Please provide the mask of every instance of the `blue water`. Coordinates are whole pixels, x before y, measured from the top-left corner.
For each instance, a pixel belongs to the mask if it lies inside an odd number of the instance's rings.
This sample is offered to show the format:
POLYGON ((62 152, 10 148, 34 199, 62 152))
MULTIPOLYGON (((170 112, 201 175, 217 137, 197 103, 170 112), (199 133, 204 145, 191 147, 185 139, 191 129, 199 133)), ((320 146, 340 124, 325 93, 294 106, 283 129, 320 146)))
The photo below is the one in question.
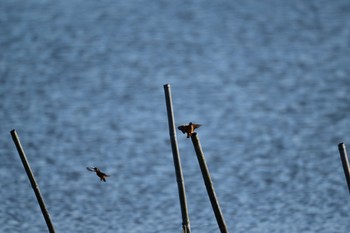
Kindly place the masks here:
MULTIPOLYGON (((30 0, 26 1, 2 0, 0 4, 0 162, 1 191, 0 232, 47 232, 47 228, 9 132, 16 128, 41 190, 57 232, 109 232, 150 233, 181 232, 181 216, 168 130, 163 84, 171 83, 176 125, 192 122, 203 124, 198 132, 225 220, 231 233, 308 233, 344 233, 350 230, 350 209, 349 196, 337 148, 339 141, 350 145, 350 120, 349 115, 350 93, 350 2, 346 0, 323 1, 254 1, 204 0, 152 1, 30 0), (111 175, 105 183, 86 170, 85 166, 96 166, 111 175)), ((192 232, 208 233, 219 232, 204 185, 191 141, 179 131, 177 134, 185 181, 192 232)))

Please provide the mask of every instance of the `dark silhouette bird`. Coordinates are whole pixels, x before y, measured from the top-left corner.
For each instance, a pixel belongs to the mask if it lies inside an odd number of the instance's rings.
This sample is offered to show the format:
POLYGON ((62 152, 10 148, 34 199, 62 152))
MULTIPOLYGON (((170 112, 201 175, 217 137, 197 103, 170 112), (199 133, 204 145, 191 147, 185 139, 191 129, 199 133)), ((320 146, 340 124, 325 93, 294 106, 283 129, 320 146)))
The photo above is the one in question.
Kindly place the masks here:
POLYGON ((195 124, 191 122, 187 125, 182 125, 177 128, 182 131, 183 134, 187 133, 187 138, 188 138, 193 134, 195 129, 200 127, 202 125, 200 124, 195 124))
POLYGON ((106 177, 108 177, 111 175, 108 175, 99 170, 97 167, 87 167, 87 170, 93 172, 97 173, 96 174, 100 179, 100 181, 102 181, 106 182, 106 177))

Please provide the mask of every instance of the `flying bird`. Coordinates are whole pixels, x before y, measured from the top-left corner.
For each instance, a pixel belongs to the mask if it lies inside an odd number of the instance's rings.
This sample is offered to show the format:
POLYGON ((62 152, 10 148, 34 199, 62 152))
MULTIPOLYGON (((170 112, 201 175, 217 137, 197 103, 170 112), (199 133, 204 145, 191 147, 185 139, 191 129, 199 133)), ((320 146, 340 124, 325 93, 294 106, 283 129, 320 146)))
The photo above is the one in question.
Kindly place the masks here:
POLYGON ((106 182, 106 177, 108 177, 111 175, 108 175, 99 170, 97 167, 87 167, 87 170, 93 172, 97 173, 96 174, 100 179, 100 181, 102 181, 106 182))
POLYGON ((191 122, 187 125, 182 125, 177 128, 182 131, 183 134, 187 133, 185 134, 187 134, 187 138, 188 138, 193 134, 195 129, 200 127, 202 125, 200 124, 195 124, 191 122))

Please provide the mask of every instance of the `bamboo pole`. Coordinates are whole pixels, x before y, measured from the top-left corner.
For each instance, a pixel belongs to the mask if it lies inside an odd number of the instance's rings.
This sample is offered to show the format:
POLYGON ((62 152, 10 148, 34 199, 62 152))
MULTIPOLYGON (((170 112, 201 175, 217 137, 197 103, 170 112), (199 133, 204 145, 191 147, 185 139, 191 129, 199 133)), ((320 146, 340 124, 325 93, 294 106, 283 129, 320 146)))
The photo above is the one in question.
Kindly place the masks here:
POLYGON ((343 167, 345 176, 347 183, 349 192, 350 194, 350 167, 348 158, 345 145, 344 143, 339 143, 338 146, 343 167))
POLYGON ((12 130, 10 133, 15 144, 20 157, 25 170, 30 181, 32 187, 35 194, 45 220, 50 233, 55 233, 55 230, 51 220, 49 214, 42 196, 40 192, 39 187, 35 179, 23 149, 18 136, 15 130, 12 130))
POLYGON ((216 195, 211 179, 208 167, 205 159, 197 133, 192 133, 191 137, 197 157, 204 181, 210 201, 217 221, 218 225, 220 229, 221 233, 228 233, 228 230, 217 198, 216 195))
POLYGON ((171 93, 170 84, 165 84, 164 87, 166 103, 168 120, 171 145, 173 156, 173 160, 174 164, 177 183, 180 202, 181 211, 182 215, 182 233, 190 233, 190 222, 188 212, 186 197, 185 189, 180 156, 177 143, 175 123, 173 110, 171 93))

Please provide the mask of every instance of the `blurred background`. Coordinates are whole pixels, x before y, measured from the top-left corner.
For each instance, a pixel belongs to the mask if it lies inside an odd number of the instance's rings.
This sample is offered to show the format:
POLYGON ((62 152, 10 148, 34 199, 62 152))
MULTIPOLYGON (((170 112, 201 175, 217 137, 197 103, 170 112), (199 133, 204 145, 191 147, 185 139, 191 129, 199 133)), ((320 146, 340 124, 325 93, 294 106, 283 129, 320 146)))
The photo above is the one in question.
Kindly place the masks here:
MULTIPOLYGON (((170 143, 163 86, 166 82, 171 85, 176 125, 184 124, 190 121, 204 125, 197 130, 211 174, 217 196, 229 230, 235 233, 264 233, 297 232, 342 233, 350 230, 349 196, 337 146, 339 142, 350 143, 350 120, 348 115, 350 100, 350 2, 346 0, 294 1, 266 0, 231 1, 189 0, 168 1, 162 0, 148 1, 140 0, 120 1, 64 0, 58 1, 36 0, 2 0, 0 4, 0 168, 1 185, 0 232, 47 232, 47 227, 10 135, 10 130, 16 129, 44 198, 57 232, 111 232, 148 233, 181 232, 181 214, 170 143), (106 183, 99 181, 97 176, 87 171, 86 166, 96 166, 110 175, 106 183)), ((185 181, 192 232, 210 233, 219 232, 205 188, 191 140, 178 130, 177 134, 185 181)))

